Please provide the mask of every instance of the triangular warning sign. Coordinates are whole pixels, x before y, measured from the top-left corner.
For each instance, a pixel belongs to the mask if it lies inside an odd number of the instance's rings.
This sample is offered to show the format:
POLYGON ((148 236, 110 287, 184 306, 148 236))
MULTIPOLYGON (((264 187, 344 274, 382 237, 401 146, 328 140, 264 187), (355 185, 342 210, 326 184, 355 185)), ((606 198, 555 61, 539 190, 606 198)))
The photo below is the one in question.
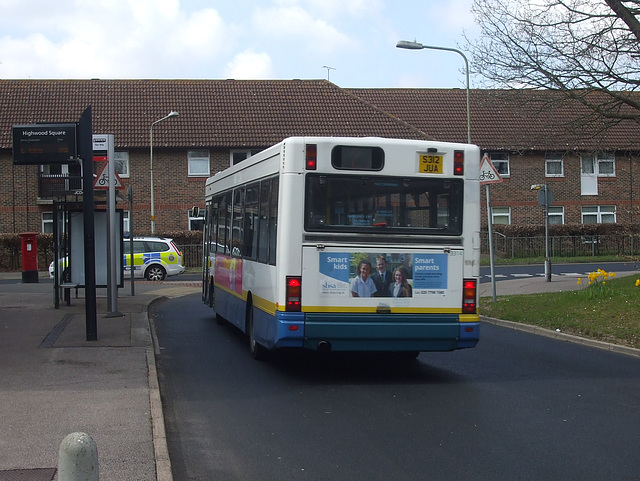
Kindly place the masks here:
MULTIPOLYGON (((108 163, 105 163, 97 176, 94 181, 94 189, 102 189, 107 190, 109 187, 109 179, 107 170, 108 166, 108 163)), ((124 189, 124 186, 117 172, 114 171, 115 179, 115 189, 124 189)))
POLYGON ((479 179, 481 185, 502 182, 503 180, 487 154, 484 154, 481 162, 480 169, 479 179))

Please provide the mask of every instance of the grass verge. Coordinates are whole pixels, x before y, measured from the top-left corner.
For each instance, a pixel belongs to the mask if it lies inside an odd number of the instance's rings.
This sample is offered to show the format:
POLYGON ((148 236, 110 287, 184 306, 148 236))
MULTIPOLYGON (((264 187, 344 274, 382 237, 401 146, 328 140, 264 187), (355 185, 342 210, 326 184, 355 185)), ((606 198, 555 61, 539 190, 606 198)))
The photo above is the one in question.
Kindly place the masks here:
POLYGON ((528 324, 579 336, 636 348, 640 348, 640 277, 636 275, 619 278, 614 278, 594 275, 594 280, 575 291, 507 296, 498 296, 495 304, 490 297, 480 298, 480 313, 484 316, 528 324))

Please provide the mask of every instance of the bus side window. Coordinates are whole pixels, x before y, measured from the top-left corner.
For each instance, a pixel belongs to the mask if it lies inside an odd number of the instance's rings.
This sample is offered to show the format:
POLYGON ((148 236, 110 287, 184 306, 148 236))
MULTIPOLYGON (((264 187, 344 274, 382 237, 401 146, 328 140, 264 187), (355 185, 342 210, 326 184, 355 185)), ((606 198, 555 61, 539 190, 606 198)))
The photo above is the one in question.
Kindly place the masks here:
POLYGON ((258 237, 258 229, 259 227, 257 222, 259 205, 259 196, 260 192, 258 183, 247 187, 246 194, 244 221, 244 231, 243 256, 252 259, 257 259, 258 237))
POLYGON ((277 219, 278 211, 279 179, 278 176, 277 177, 272 178, 272 184, 270 192, 270 202, 269 225, 269 254, 268 263, 274 265, 276 264, 276 247, 277 231, 278 217, 277 219))
POLYGON ((261 182, 261 189, 259 213, 258 228, 258 261, 266 264, 268 260, 269 244, 269 210, 270 188, 271 182, 269 178, 261 182))
POLYGON ((219 253, 230 254, 231 250, 230 226, 231 216, 230 193, 225 193, 220 197, 218 213, 219 215, 218 219, 217 232, 218 245, 217 247, 219 253))
POLYGON ((244 187, 234 189, 233 199, 232 219, 232 235, 231 256, 241 256, 243 252, 244 228, 244 221, 243 217, 245 196, 245 191, 244 187))

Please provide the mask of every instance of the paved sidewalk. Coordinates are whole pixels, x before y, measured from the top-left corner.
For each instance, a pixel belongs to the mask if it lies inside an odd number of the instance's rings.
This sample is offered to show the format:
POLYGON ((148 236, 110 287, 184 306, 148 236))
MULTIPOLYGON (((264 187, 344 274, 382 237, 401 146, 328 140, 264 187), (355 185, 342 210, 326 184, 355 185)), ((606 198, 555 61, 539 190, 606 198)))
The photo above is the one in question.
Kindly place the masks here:
POLYGON ((0 409, 0 480, 33 481, 50 481, 56 478, 59 448, 63 439, 72 432, 85 432, 93 438, 98 448, 100 481, 138 480, 143 481, 172 480, 166 444, 151 331, 147 315, 148 306, 158 299, 201 292, 197 283, 167 280, 161 283, 135 282, 135 296, 130 296, 130 284, 119 290, 118 309, 122 317, 107 317, 106 289, 97 289, 97 341, 86 341, 86 320, 83 290, 79 289, 80 299, 72 292, 71 307, 61 301, 59 310, 54 309, 53 282, 43 273, 39 283, 22 284, 21 273, 0 273, 0 409))

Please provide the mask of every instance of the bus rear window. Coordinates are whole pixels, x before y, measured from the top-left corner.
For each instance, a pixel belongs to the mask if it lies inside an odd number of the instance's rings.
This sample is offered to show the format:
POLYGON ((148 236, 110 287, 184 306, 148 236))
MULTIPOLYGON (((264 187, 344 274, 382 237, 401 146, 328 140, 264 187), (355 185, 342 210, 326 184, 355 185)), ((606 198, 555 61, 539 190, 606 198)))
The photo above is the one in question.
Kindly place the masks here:
POLYGON ((380 171, 384 165, 384 152, 382 148, 378 147, 344 146, 336 146, 332 148, 331 159, 332 165, 335 169, 344 170, 375 171, 380 171))
POLYGON ((305 212, 305 227, 307 231, 362 232, 381 230, 391 233, 429 234, 438 235, 462 235, 463 195, 463 179, 399 178, 364 176, 307 174, 306 179, 305 212))

